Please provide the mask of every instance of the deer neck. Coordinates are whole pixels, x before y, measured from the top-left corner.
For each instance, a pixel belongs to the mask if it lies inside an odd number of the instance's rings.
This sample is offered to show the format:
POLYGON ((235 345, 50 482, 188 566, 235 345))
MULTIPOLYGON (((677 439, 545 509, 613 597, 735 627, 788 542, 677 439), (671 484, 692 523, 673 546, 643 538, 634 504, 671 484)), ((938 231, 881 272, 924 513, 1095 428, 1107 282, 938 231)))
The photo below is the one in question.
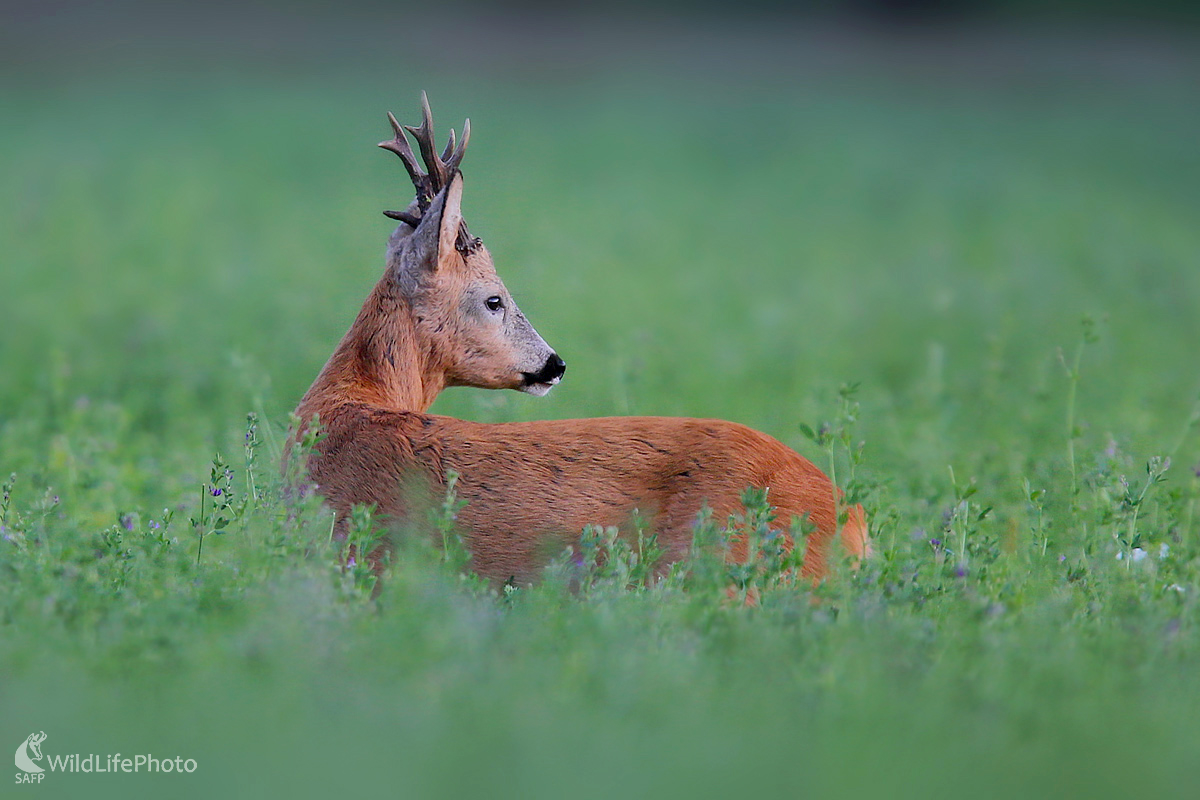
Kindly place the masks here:
POLYGON ((394 411, 425 412, 446 384, 445 371, 439 367, 431 348, 423 344, 417 331, 409 301, 402 296, 394 280, 386 275, 376 286, 354 322, 301 402, 301 417, 309 417, 315 413, 324 416, 334 407, 347 403, 363 403, 394 411))

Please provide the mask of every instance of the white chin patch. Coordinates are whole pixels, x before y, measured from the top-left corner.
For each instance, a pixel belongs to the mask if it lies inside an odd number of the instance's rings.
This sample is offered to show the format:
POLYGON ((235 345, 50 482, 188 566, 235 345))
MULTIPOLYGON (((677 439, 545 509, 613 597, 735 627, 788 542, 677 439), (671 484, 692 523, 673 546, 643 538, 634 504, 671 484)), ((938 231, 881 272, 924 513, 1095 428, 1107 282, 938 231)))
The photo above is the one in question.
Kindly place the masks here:
POLYGON ((553 387, 559 383, 560 379, 556 378, 548 383, 538 383, 528 384, 521 387, 521 391, 537 397, 542 397, 548 394, 553 387))

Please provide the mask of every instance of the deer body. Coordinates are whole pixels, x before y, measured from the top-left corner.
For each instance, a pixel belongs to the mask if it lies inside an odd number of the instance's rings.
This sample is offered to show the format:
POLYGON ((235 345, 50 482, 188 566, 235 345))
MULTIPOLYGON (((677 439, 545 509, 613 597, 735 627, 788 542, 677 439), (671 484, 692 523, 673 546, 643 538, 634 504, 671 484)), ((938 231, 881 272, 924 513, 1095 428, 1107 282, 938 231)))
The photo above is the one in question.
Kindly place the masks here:
MULTIPOLYGON (((545 563, 569 544, 577 544, 580 531, 589 523, 626 528, 635 509, 650 519, 668 563, 688 554, 694 521, 706 502, 719 520, 738 509, 740 493, 748 486, 770 487, 769 497, 783 523, 807 515, 819 533, 835 530, 835 511, 831 483, 816 467, 771 437, 740 425, 718 420, 641 417, 488 424, 351 403, 331 412, 320 457, 314 460, 311 475, 340 514, 347 514, 354 503, 378 503, 378 511, 396 520, 406 517, 406 495, 398 489, 415 476, 434 493, 444 489, 444 476, 451 470, 459 474, 458 497, 467 503, 457 516, 477 574, 496 581, 531 582, 545 563)), ((806 555, 804 573, 819 576, 828 536, 813 535, 806 555)), ((744 558, 744 543, 734 543, 732 558, 744 558)))
MULTIPOLYGON (((426 103, 424 125, 406 129, 417 138, 428 172, 421 172, 394 117, 395 140, 381 144, 401 156, 419 194, 407 211, 387 213, 402 222, 389 241, 388 268, 345 337, 300 404, 297 412, 304 421, 316 416, 325 435, 309 462, 309 472, 322 494, 344 520, 354 504, 373 504, 384 516, 401 521, 413 512, 412 485, 439 494, 450 471, 459 474, 458 497, 467 503, 456 518, 476 572, 492 580, 528 582, 589 524, 626 528, 635 511, 648 518, 669 563, 687 555, 697 514, 706 503, 719 520, 739 509, 741 493, 749 486, 765 487, 785 533, 795 518, 807 518, 814 528, 805 553, 803 573, 816 578, 824 573, 829 544, 837 535, 835 488, 819 468, 775 439, 739 424, 715 420, 643 417, 484 424, 424 413, 444 386, 456 385, 517 389, 541 396, 559 381, 566 367, 513 304, 482 244, 467 233, 461 217, 462 178, 457 170, 470 130, 439 159, 432 145, 432 125, 426 103)), ((868 548, 865 521, 858 507, 851 509, 841 538, 851 555, 864 556, 868 548)), ((745 542, 734 542, 730 558, 745 558, 745 542)))

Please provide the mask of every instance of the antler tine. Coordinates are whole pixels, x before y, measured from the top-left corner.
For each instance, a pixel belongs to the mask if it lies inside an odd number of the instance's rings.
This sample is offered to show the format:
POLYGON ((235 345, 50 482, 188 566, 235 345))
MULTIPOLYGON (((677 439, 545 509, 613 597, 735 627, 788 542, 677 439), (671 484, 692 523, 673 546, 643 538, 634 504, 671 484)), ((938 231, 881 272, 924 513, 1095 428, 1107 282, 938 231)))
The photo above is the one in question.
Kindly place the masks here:
MULTIPOLYGON (((463 127, 463 131, 461 139, 456 148, 447 148, 453 151, 449 157, 443 156, 448 176, 452 176, 460 168, 470 136, 470 119, 465 119, 463 127)), ((452 135, 451 142, 451 146, 455 143, 452 135)))
POLYGON ((392 140, 379 143, 379 147, 390 151, 399 156, 419 193, 426 188, 427 175, 419 166, 404 133, 403 127, 398 122, 392 113, 388 112, 387 116, 395 134, 392 140))
MULTIPOLYGON (((449 132, 449 136, 447 144, 442 153, 439 159, 445 164, 454 150, 456 139, 456 132, 452 127, 449 132)), ((447 171, 448 176, 452 175, 452 171, 447 171)))
POLYGON ((438 157, 433 139, 433 127, 432 116, 426 93, 422 91, 422 108, 423 120, 421 126, 415 127, 404 125, 404 129, 413 135, 417 142, 432 184, 432 190, 435 194, 446 185, 447 177, 444 163, 438 157))
POLYGON ((403 222, 415 229, 420 223, 421 217, 405 212, 386 210, 382 212, 386 217, 403 222))

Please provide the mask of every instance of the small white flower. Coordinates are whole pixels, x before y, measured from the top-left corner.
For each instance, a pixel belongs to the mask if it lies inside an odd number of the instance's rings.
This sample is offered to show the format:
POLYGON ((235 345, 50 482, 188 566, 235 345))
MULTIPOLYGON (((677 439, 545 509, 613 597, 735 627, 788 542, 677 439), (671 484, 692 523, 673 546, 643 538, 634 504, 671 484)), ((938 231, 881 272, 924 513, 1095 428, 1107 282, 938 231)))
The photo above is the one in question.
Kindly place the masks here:
POLYGON ((1142 561, 1147 555, 1147 551, 1139 547, 1135 548, 1131 551, 1131 556, 1132 560, 1136 563, 1142 561))
POLYGON ((1177 583, 1172 583, 1165 588, 1169 591, 1174 591, 1180 594, 1185 594, 1185 589, 1177 583))
POLYGON ((1164 559, 1168 557, 1170 553, 1170 549, 1168 543, 1161 543, 1159 550, 1159 559, 1164 559))

